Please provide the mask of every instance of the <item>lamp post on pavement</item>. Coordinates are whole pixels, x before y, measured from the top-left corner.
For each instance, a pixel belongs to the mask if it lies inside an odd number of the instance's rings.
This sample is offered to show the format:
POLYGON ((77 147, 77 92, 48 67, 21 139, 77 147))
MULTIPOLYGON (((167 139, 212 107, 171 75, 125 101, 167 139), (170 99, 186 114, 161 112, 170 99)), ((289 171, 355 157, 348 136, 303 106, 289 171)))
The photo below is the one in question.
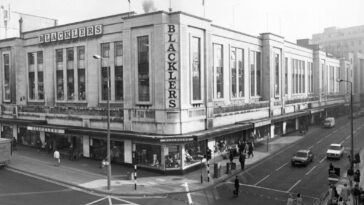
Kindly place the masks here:
POLYGON ((341 79, 337 79, 337 82, 341 83, 342 82, 349 83, 350 85, 350 105, 351 123, 351 151, 350 164, 350 168, 353 173, 354 170, 354 134, 353 129, 354 131, 353 124, 353 89, 352 82, 350 81, 345 80, 341 79))
MULTIPOLYGON (((109 99, 111 94, 110 93, 110 67, 107 67, 107 189, 110 190, 111 178, 111 165, 110 148, 110 104, 109 99)), ((92 56, 95 59, 100 59, 102 63, 102 59, 104 59, 99 55, 96 54, 92 56)))

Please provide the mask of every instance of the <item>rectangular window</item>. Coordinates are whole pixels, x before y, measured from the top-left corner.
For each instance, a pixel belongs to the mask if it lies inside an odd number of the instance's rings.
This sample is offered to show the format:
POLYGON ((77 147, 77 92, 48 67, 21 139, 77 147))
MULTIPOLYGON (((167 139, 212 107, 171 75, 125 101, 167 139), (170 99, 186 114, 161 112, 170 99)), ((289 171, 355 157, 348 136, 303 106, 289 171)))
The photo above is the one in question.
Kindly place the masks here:
POLYGON ((66 76, 67 82, 67 100, 74 100, 74 63, 74 49, 72 48, 68 48, 66 49, 67 61, 67 78, 66 76))
POLYGON ((63 70, 57 70, 56 74, 57 92, 57 100, 64 100, 64 92, 63 75, 63 70))
POLYGON ((86 100, 86 91, 85 68, 85 48, 84 46, 81 46, 77 47, 77 53, 78 75, 78 99, 79 101, 83 101, 86 100))
POLYGON ((244 97, 244 50, 242 49, 237 49, 237 58, 238 76, 238 88, 239 94, 238 92, 238 97, 244 97))
POLYGON ((202 99, 201 90, 201 46, 201 42, 200 38, 196 37, 192 37, 191 43, 192 63, 192 100, 196 101, 202 99))
POLYGON ((29 72, 29 98, 30 100, 34 100, 35 98, 35 73, 33 72, 29 72))
POLYGON ((299 89, 298 91, 299 87, 298 72, 299 65, 299 61, 297 60, 295 60, 295 84, 296 82, 295 87, 296 85, 295 90, 296 95, 298 92, 299 94, 299 89))
POLYGON ((302 81, 301 77, 302 73, 302 61, 298 60, 298 76, 297 74, 298 82, 298 93, 302 93, 302 81))
POLYGON ((305 70, 306 72, 305 67, 305 61, 302 61, 302 67, 303 65, 302 70, 302 92, 305 93, 306 91, 306 86, 305 88, 306 84, 306 74, 305 70))
POLYGON ((35 65, 34 67, 35 61, 35 56, 34 58, 35 53, 28 53, 28 75, 29 91, 29 100, 34 100, 35 98, 35 65))
POLYGON ((223 61, 223 46, 218 44, 215 44, 213 45, 214 49, 214 63, 215 81, 215 93, 214 91, 215 98, 219 99, 224 97, 224 85, 223 87, 224 82, 223 61))
POLYGON ((236 61, 236 50, 235 48, 231 48, 230 56, 230 60, 231 78, 231 94, 233 98, 237 97, 237 88, 236 90, 237 84, 237 78, 236 61))
MULTIPOLYGON (((108 74, 107 76, 108 70, 110 68, 106 67, 102 67, 101 71, 102 85, 101 93, 102 97, 102 100, 105 101, 108 99, 108 74)), ((110 95, 109 98, 110 100, 110 95)))
POLYGON ((285 85, 284 83, 285 87, 285 92, 286 96, 288 93, 288 59, 289 58, 285 57, 285 69, 284 73, 285 85))
POLYGON ((141 36, 137 38, 137 47, 138 67, 138 100, 141 102, 149 102, 150 100, 150 87, 149 66, 149 37, 147 36, 141 36))
POLYGON ((109 58, 110 46, 110 44, 108 43, 105 43, 101 44, 101 52, 102 58, 109 58))
POLYGON ((114 43, 115 51, 115 56, 123 56, 123 46, 122 41, 119 41, 114 43))
POLYGON ((260 96, 261 94, 261 54, 260 52, 256 52, 256 85, 257 95, 260 96))
POLYGON ((115 66, 115 99, 116 101, 120 101, 123 100, 123 66, 115 66))
POLYGON ((280 55, 276 53, 275 56, 275 94, 276 96, 280 94, 279 78, 279 74, 280 62, 280 55))
POLYGON ((78 100, 82 101, 86 100, 86 92, 85 88, 86 90, 85 81, 85 69, 78 69, 78 91, 79 93, 78 100))
POLYGON ((255 65, 256 61, 256 56, 254 51, 251 51, 250 54, 250 77, 251 81, 250 79, 251 96, 256 96, 256 82, 255 78, 256 80, 255 74, 256 69, 255 65))
POLYGON ((37 89, 38 95, 38 100, 44 100, 44 83, 43 66, 43 52, 41 51, 39 51, 36 53, 37 57, 37 79, 38 91, 37 89))
POLYGON ((291 77, 291 85, 292 85, 291 87, 292 91, 291 91, 293 95, 295 92, 295 60, 293 59, 291 59, 291 74, 292 72, 291 77))

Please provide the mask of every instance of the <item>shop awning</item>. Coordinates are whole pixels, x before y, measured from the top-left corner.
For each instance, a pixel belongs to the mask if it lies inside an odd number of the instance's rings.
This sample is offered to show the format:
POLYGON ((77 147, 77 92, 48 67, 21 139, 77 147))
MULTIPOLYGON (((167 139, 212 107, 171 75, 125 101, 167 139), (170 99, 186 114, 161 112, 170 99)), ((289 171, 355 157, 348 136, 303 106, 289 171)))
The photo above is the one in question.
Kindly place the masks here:
POLYGON ((230 134, 245 130, 253 128, 253 124, 249 123, 236 123, 238 124, 229 125, 212 129, 208 130, 200 131, 192 134, 190 135, 195 136, 197 141, 206 140, 204 139, 213 138, 219 136, 230 134))
POLYGON ((306 116, 310 114, 310 112, 306 111, 304 112, 298 112, 286 114, 284 115, 274 116, 271 118, 272 123, 273 123, 289 120, 304 116, 306 116))
POLYGON ((46 124, 46 121, 44 120, 32 120, 16 118, 0 118, 0 123, 7 124, 14 124, 21 125, 25 126, 33 124, 46 124))

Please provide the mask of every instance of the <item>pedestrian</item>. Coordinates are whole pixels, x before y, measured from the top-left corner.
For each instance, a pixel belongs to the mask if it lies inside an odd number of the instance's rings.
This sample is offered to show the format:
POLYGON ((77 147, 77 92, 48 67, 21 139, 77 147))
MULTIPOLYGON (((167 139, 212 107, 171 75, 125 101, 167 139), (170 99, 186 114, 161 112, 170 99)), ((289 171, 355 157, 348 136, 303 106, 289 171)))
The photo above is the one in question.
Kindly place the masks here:
POLYGON ((73 159, 73 152, 74 152, 73 148, 73 144, 71 142, 69 149, 69 160, 72 161, 73 159))
POLYGON ((53 156, 55 160, 56 161, 55 166, 60 166, 60 154, 58 150, 56 149, 54 152, 54 156, 53 156))
POLYGON ((235 184, 234 196, 238 196, 239 192, 239 188, 240 184, 238 177, 239 176, 236 176, 234 186, 235 184))
POLYGON ((334 170, 334 167, 332 163, 330 163, 329 166, 329 171, 332 170, 334 170))
POLYGON ((248 145, 248 158, 250 158, 250 156, 254 157, 253 151, 254 147, 253 142, 249 142, 248 145))
POLYGON ((354 189, 353 187, 352 193, 354 201, 354 204, 359 204, 360 191, 359 186, 358 184, 355 184, 354 189))
POLYGON ((301 193, 298 193, 295 202, 296 200, 296 205, 303 205, 304 203, 303 204, 303 199, 300 194, 301 193))
POLYGON ((15 137, 13 135, 11 143, 13 150, 16 150, 17 141, 15 137))
POLYGON ((245 153, 240 153, 239 160, 239 161, 241 165, 241 170, 244 170, 245 164, 245 156, 246 158, 245 153))
POLYGON ((289 196, 287 200, 287 205, 294 205, 294 199, 292 194, 289 194, 289 196))
POLYGON ((345 183, 344 186, 341 191, 341 196, 343 199, 344 203, 345 203, 347 202, 349 197, 350 191, 347 185, 347 183, 345 183))
POLYGON ((364 189, 363 191, 362 187, 359 188, 360 192, 359 199, 360 204, 364 204, 364 189))
POLYGON ((361 170, 357 169, 354 174, 354 178, 353 176, 355 182, 359 183, 360 181, 360 171, 361 170))
POLYGON ((230 150, 229 158, 231 163, 232 163, 234 158, 233 152, 234 151, 230 150))

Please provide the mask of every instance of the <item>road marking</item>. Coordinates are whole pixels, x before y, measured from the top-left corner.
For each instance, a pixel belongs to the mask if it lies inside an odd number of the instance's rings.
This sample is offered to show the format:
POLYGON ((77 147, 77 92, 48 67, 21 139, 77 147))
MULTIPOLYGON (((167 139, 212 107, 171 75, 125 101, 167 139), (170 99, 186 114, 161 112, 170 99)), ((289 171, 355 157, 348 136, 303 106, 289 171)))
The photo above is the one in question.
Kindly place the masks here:
POLYGON ((311 149, 315 146, 313 145, 309 147, 306 149, 311 149))
POLYGON ((256 186, 263 181, 269 177, 271 175, 268 175, 266 176, 255 184, 254 185, 256 186))
POLYGON ((345 139, 346 140, 350 138, 351 136, 352 135, 348 135, 345 139))
POLYGON ((302 181, 300 180, 298 180, 291 188, 286 191, 289 192, 297 185, 302 181))
POLYGON ((315 166, 309 170, 305 175, 307 175, 311 173, 317 166, 315 166))
POLYGON ((345 139, 341 141, 340 144, 343 144, 344 143, 346 139, 345 139))
POLYGON ((331 133, 335 133, 339 130, 335 130, 331 133))
POLYGON ((193 204, 192 201, 191 195, 189 189, 188 184, 186 181, 185 184, 182 186, 185 186, 186 192, 187 192, 188 204, 191 205, 193 204))
POLYGON ((327 157, 323 157, 320 161, 319 163, 322 163, 326 158, 327 157))
POLYGON ((137 204, 132 202, 119 198, 111 196, 107 195, 109 196, 106 196, 104 197, 89 203, 88 203, 84 205, 89 205, 96 204, 101 201, 106 200, 107 200, 109 205, 113 205, 112 200, 112 199, 120 202, 124 202, 121 204, 126 205, 139 205, 137 204))
POLYGON ((287 162, 275 170, 276 171, 280 170, 282 168, 289 163, 287 162))
POLYGON ((322 142, 323 139, 320 139, 319 142, 318 140, 316 144, 320 144, 318 143, 322 142))
POLYGON ((57 193, 64 192, 69 192, 73 190, 70 189, 61 189, 63 190, 58 190, 46 191, 32 192, 28 192, 12 193, 0 194, 0 197, 15 196, 33 195, 40 194, 57 193))
MULTIPOLYGON (((241 186, 251 187, 254 188, 266 190, 271 191, 282 193, 289 193, 289 191, 285 191, 277 189, 270 188, 266 187, 259 186, 248 184, 246 184, 240 183, 241 186)), ((307 198, 313 199, 315 200, 319 200, 319 198, 307 195, 301 195, 302 197, 307 198)), ((229 182, 225 182, 225 183, 234 184, 234 182, 228 181, 229 182)))

